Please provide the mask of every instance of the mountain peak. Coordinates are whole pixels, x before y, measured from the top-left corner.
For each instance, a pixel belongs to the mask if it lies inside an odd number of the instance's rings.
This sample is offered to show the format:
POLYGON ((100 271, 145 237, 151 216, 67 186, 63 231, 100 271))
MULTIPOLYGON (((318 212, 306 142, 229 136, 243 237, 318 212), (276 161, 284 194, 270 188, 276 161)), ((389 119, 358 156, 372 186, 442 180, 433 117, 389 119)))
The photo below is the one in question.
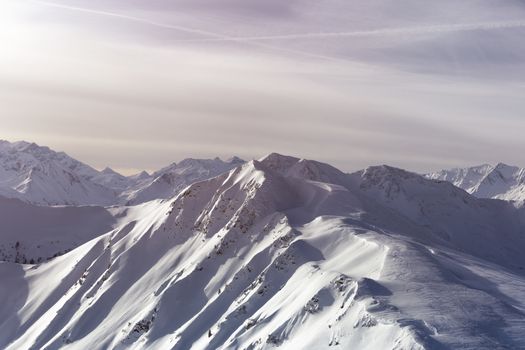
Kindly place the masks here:
POLYGON ((404 180, 412 178, 420 178, 420 175, 406 170, 391 166, 387 165, 380 165, 376 166, 370 166, 359 172, 364 180, 375 182, 379 182, 389 180, 389 181, 396 180, 404 180))
POLYGON ((105 167, 101 172, 101 173, 109 175, 117 175, 122 176, 122 175, 111 168, 109 167, 105 167))
POLYGON ((138 179, 142 179, 149 178, 151 175, 146 171, 144 170, 139 173, 129 176, 129 178, 138 179))
POLYGON ((295 157, 281 154, 276 152, 273 152, 266 155, 259 159, 260 162, 265 163, 270 163, 274 162, 279 163, 288 162, 288 163, 300 161, 300 158, 295 157))
POLYGON ((175 167, 200 166, 211 163, 218 163, 218 162, 222 163, 221 159, 217 157, 211 159, 188 158, 186 158, 182 160, 177 164, 174 163, 175 167))
POLYGON ((236 163, 241 164, 246 162, 242 159, 236 156, 233 156, 227 159, 226 160, 227 163, 236 163))
POLYGON ((5 140, 1 140, 0 145, 5 149, 10 149, 13 151, 21 152, 34 153, 38 151, 38 153, 52 153, 56 154, 58 152, 52 151, 48 146, 40 146, 33 142, 22 141, 24 140, 11 142, 5 140))
POLYGON ((500 162, 496 164, 495 168, 499 169, 500 168, 517 168, 516 166, 512 166, 502 162, 500 162))
POLYGON ((269 168, 280 172, 284 172, 299 161, 300 159, 295 157, 283 155, 278 153, 271 153, 259 159, 260 163, 269 168))
POLYGON ((512 166, 504 163, 499 162, 494 168, 494 170, 499 172, 501 174, 506 178, 512 177, 514 173, 518 172, 520 169, 520 168, 516 166, 512 166))

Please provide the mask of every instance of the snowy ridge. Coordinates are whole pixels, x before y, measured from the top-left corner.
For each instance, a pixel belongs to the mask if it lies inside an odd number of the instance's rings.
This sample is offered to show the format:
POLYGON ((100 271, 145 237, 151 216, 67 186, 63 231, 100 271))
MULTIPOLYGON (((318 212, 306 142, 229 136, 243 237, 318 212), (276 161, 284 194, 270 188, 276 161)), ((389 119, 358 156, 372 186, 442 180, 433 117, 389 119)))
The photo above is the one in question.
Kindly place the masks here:
POLYGON ((108 227, 99 228, 99 234, 65 254, 40 264, 1 263, 0 271, 3 281, 0 292, 8 306, 0 310, 0 347, 8 349, 32 348, 63 349, 263 349, 275 348, 441 349, 452 348, 473 349, 524 348, 522 333, 525 326, 525 259, 521 253, 525 244, 525 216, 523 210, 503 201, 478 199, 446 182, 437 182, 393 167, 372 167, 349 176, 323 163, 274 154, 239 166, 222 175, 190 185, 172 199, 108 211, 112 218, 108 227))
POLYGON ((456 186, 461 188, 479 198, 491 198, 507 200, 512 200, 518 202, 525 202, 525 169, 500 163, 495 166, 485 165, 468 168, 459 168, 437 172, 425 175, 427 178, 451 182, 456 186))

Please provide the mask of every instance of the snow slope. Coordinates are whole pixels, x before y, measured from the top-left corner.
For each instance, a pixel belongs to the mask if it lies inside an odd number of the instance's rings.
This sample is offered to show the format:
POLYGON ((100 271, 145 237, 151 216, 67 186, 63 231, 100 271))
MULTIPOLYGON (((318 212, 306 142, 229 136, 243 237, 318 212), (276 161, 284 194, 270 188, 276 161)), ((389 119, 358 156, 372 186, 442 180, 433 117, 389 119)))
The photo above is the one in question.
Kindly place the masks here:
POLYGON ((488 165, 484 165, 468 168, 459 168, 432 173, 425 175, 427 178, 439 180, 448 181, 472 194, 477 197, 484 198, 493 198, 521 202, 525 202, 525 169, 500 163, 495 166, 488 165))
POLYGON ((94 236, 73 250, 41 264, 0 263, 0 294, 7 305, 0 309, 0 348, 13 349, 267 349, 279 346, 286 349, 452 349, 517 349, 525 347, 525 257, 521 253, 525 245, 525 213, 505 201, 476 198, 446 182, 437 182, 402 170, 380 165, 349 175, 323 163, 272 154, 258 161, 250 161, 214 178, 192 184, 174 198, 114 210, 111 230, 94 236))
POLYGON ((115 216, 121 209, 109 209, 93 206, 75 207, 71 206, 63 207, 36 206, 14 199, 0 197, 0 221, 2 225, 0 232, 0 259, 3 261, 20 263, 39 262, 45 261, 71 250, 99 235, 110 231, 116 222, 115 216))

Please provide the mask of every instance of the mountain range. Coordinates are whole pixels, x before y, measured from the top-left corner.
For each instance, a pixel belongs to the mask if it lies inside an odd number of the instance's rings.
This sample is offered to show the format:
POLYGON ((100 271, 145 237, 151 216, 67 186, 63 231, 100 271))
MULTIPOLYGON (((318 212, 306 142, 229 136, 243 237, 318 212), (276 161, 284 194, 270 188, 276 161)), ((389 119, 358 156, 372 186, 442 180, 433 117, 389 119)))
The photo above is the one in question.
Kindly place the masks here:
POLYGON ((470 190, 492 172, 482 167, 483 176, 464 175, 470 171, 456 171, 467 191, 451 183, 388 166, 375 166, 349 174, 324 163, 274 153, 255 161, 186 160, 153 173, 124 178, 108 169, 99 172, 60 153, 28 143, 2 144, 3 178, 19 180, 23 173, 32 181, 49 181, 46 188, 55 188, 62 177, 45 177, 49 168, 79 179, 68 183, 75 198, 66 198, 69 187, 51 200, 27 185, 29 194, 42 201, 36 205, 25 196, 0 196, 0 295, 5 304, 0 310, 0 348, 10 349, 345 349, 525 349, 525 208, 512 201, 475 197, 470 190), (100 188, 112 189, 122 205, 98 206, 48 206, 58 199, 64 203, 96 198, 100 188))
POLYGON ((427 174, 426 178, 447 181, 448 181, 477 197, 484 198, 491 198, 507 200, 511 200, 523 203, 525 200, 525 169, 500 163, 495 166, 486 164, 479 166, 464 168, 458 168, 427 174))
POLYGON ((62 152, 56 152, 46 147, 42 147, 36 144, 22 141, 11 143, 0 139, 0 195, 10 198, 17 198, 30 203, 41 205, 101 205, 138 204, 149 200, 161 198, 170 198, 190 183, 212 177, 229 170, 243 163, 241 159, 234 157, 227 161, 223 161, 217 158, 211 160, 205 159, 185 159, 178 164, 174 163, 150 175, 146 172, 126 177, 109 168, 99 171, 81 162, 74 159, 62 152))

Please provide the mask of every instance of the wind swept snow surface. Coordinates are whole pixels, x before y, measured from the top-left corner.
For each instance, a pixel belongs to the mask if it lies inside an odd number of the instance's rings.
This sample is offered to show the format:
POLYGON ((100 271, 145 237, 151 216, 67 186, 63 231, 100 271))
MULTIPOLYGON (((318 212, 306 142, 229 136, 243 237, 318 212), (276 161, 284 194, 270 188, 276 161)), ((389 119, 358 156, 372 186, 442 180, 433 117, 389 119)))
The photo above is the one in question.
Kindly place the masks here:
POLYGON ((326 164, 273 154, 262 159, 251 161, 217 177, 190 185, 171 200, 158 200, 133 207, 113 208, 108 232, 101 230, 71 251, 39 264, 0 263, 0 293, 6 305, 0 310, 0 348, 9 349, 268 349, 278 347, 289 349, 517 349, 525 347, 525 259, 522 253, 525 243, 525 214, 510 203, 476 198, 446 182, 438 182, 398 169, 382 166, 347 175, 326 164))

